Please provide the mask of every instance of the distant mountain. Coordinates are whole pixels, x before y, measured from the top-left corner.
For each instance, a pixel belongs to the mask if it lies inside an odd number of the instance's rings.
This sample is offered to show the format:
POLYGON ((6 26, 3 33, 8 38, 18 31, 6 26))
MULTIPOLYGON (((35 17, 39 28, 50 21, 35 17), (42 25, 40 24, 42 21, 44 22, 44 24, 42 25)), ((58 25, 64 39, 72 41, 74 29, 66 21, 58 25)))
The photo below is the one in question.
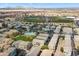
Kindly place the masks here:
POLYGON ((37 10, 79 10, 79 8, 29 8, 31 7, 26 8, 21 6, 18 6, 15 8, 8 7, 4 8, 0 8, 0 10, 23 10, 27 9, 32 10, 32 9, 37 10))

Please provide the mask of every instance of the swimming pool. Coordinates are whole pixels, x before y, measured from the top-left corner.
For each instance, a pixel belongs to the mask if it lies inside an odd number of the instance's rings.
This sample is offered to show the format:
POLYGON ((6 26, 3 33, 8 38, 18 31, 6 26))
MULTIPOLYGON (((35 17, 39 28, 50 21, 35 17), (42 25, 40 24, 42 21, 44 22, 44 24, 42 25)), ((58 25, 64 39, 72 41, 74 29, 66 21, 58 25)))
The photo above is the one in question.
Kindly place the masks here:
POLYGON ((32 35, 36 36, 36 32, 25 32, 24 35, 32 35))

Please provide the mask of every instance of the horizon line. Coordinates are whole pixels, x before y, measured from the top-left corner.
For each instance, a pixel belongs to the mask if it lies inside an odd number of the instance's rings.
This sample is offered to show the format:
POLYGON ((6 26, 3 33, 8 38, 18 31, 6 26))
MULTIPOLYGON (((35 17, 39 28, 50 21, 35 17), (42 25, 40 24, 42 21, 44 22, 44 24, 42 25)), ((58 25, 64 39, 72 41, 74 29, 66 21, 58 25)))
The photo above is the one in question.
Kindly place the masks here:
POLYGON ((79 8, 79 3, 0 3, 0 8, 79 8))

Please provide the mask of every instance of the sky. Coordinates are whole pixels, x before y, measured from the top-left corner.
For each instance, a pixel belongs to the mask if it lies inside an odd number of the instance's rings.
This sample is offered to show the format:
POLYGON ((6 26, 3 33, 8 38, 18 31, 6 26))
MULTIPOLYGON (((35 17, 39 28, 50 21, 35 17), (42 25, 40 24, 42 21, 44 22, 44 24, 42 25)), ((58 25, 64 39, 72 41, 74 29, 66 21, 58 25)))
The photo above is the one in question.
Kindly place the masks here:
POLYGON ((12 8, 19 7, 32 8, 79 8, 79 3, 0 3, 0 8, 12 8))

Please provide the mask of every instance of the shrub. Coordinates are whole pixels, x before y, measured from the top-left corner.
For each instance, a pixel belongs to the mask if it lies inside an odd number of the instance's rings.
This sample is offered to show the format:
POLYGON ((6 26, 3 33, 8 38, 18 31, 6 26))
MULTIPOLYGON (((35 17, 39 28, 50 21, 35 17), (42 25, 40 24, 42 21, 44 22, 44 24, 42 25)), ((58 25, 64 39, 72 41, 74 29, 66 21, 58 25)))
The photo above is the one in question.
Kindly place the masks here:
POLYGON ((60 50, 63 54, 64 51, 64 48, 62 47, 61 46, 60 50))
POLYGON ((0 48, 0 52, 3 52, 3 48, 0 48))
POLYGON ((79 46, 77 46, 77 51, 79 51, 79 46))
POLYGON ((43 45, 41 49, 48 49, 48 45, 43 45))

